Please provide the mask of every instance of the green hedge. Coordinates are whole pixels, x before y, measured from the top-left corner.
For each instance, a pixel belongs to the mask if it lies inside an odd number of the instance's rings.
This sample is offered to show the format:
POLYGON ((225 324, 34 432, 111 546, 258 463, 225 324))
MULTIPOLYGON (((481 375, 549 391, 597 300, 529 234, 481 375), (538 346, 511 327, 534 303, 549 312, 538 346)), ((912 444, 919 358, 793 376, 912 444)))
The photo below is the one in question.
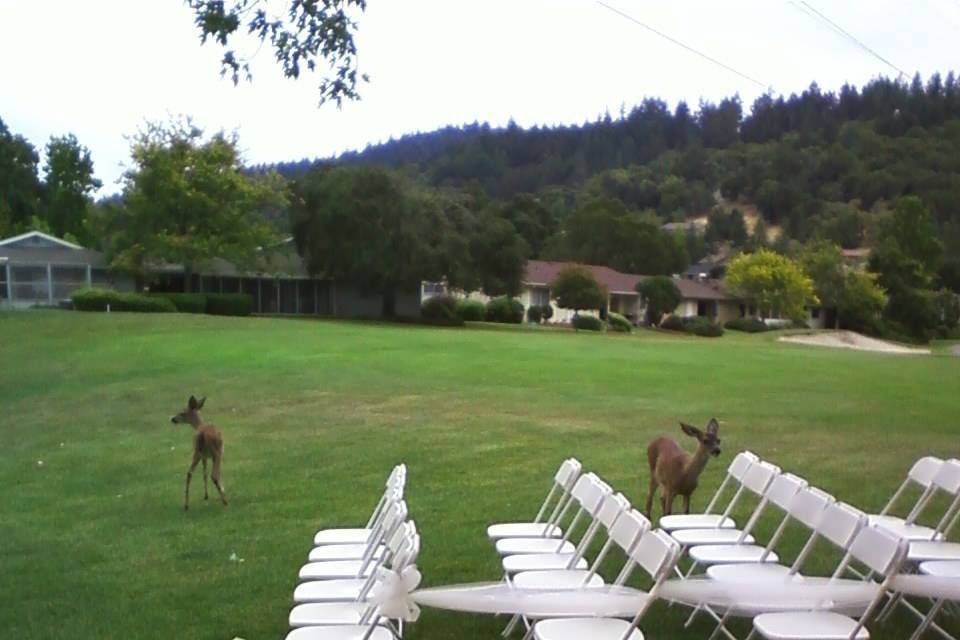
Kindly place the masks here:
POLYGON ((685 327, 682 318, 672 315, 670 315, 661 321, 660 328, 673 331, 684 331, 685 327))
POLYGON ((169 293, 163 292, 147 294, 152 297, 168 299, 172 302, 178 312, 200 314, 205 313, 207 305, 207 295, 199 293, 169 293))
POLYGON ((486 306, 482 301, 476 300, 464 299, 457 302, 455 310, 457 316, 464 321, 484 321, 486 314, 486 306))
POLYGON ((724 331, 723 327, 707 318, 703 317, 692 317, 684 320, 684 329, 689 333, 703 337, 719 337, 723 335, 724 331))
POLYGON ((604 324, 602 320, 594 316, 586 315, 575 315, 572 322, 573 327, 578 330, 599 331, 603 331, 604 324))
POLYGON ((176 306, 168 299, 131 293, 124 293, 108 289, 90 288, 83 288, 75 291, 72 296, 72 301, 75 308, 82 311, 106 311, 109 306, 110 311, 149 312, 176 312, 176 306))
POLYGON ((752 317, 745 317, 733 319, 725 323, 725 328, 731 330, 753 333, 757 333, 769 331, 770 329, 762 320, 752 317))
POLYGON ((253 300, 251 296, 247 294, 204 294, 206 297, 206 313, 211 315, 234 316, 249 316, 253 310, 253 300))
POLYGON ((541 307, 537 305, 531 305, 527 310, 527 321, 531 323, 535 323, 539 324, 542 319, 542 314, 541 307))
POLYGON ((504 323, 519 324, 523 322, 524 314, 524 306, 517 300, 505 296, 493 299, 487 304, 485 317, 487 321, 504 323))
POLYGON ((448 295, 436 295, 428 299, 422 304, 421 311, 421 317, 426 320, 437 320, 444 322, 462 321, 456 314, 457 301, 452 297, 448 295))
POLYGON ((632 323, 623 315, 613 312, 608 312, 608 325, 613 331, 631 333, 633 328, 632 323))

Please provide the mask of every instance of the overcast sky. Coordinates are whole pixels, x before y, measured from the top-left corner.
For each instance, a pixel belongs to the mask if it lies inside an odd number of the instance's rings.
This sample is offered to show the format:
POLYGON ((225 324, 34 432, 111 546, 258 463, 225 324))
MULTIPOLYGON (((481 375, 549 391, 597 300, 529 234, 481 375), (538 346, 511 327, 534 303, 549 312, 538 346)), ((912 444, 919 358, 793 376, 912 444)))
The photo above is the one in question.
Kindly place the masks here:
MULTIPOLYGON (((187 113, 206 129, 237 129, 248 162, 259 163, 329 155, 407 133, 478 120, 504 125, 511 116, 522 125, 584 122, 608 110, 614 115, 649 96, 695 103, 739 93, 747 107, 767 87, 784 94, 801 91, 813 81, 828 90, 847 82, 861 84, 878 75, 898 74, 789 0, 673 2, 666 0, 606 0, 609 4, 759 81, 762 87, 703 59, 588 0, 369 0, 358 38, 362 70, 371 76, 359 103, 317 107, 316 79, 306 76, 297 81, 283 79, 266 46, 254 60, 254 82, 237 87, 219 76, 220 49, 200 45, 189 9, 178 0, 0 0, 0 118, 41 149, 50 136, 73 132, 91 151, 106 194, 115 191, 129 153, 126 137, 147 120, 187 113)), ((862 2, 806 0, 810 4, 907 74, 945 72, 960 59, 960 0, 871 0, 862 2)))

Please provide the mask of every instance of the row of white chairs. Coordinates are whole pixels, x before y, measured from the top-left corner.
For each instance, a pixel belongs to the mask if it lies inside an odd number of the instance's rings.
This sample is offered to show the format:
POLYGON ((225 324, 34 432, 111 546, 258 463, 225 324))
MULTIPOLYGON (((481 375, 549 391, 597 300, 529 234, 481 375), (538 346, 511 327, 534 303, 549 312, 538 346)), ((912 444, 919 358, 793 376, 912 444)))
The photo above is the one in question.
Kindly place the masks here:
POLYGON ((541 640, 563 640, 581 638, 642 640, 643 636, 638 627, 664 580, 672 574, 680 552, 680 545, 663 530, 653 528, 646 516, 634 509, 623 494, 617 493, 594 473, 583 473, 580 462, 572 458, 565 461, 556 474, 550 491, 533 521, 493 524, 486 531, 501 559, 505 581, 519 589, 540 589, 557 590, 602 587, 608 584, 598 570, 614 548, 619 549, 626 561, 611 585, 623 586, 639 567, 650 585, 645 602, 632 620, 597 617, 569 617, 538 620, 515 616, 503 633, 508 634, 522 621, 526 627, 526 637, 541 640), (598 536, 607 537, 591 563, 587 561, 587 553, 598 536))
MULTIPOLYGON (((519 588, 551 589, 597 587, 606 584, 596 570, 614 544, 626 552, 628 561, 613 584, 622 584, 636 565, 664 568, 686 579, 699 567, 706 567, 706 576, 713 580, 764 581, 804 580, 801 570, 812 555, 818 539, 827 541, 843 553, 830 579, 838 579, 849 571, 867 580, 876 578, 883 586, 876 600, 854 617, 822 612, 768 613, 754 617, 752 633, 772 640, 791 638, 869 638, 865 624, 878 610, 884 596, 891 597, 881 616, 888 613, 900 598, 886 588, 889 580, 910 564, 915 545, 920 544, 924 554, 952 554, 959 545, 945 541, 960 513, 960 460, 920 459, 880 513, 870 516, 747 451, 735 457, 724 480, 703 514, 679 514, 660 518, 660 529, 652 531, 648 520, 593 473, 582 474, 582 465, 574 459, 565 460, 555 475, 553 485, 533 521, 491 525, 487 532, 501 557, 505 580, 519 588), (798 523, 810 531, 801 551, 791 565, 782 565, 775 549, 790 521, 798 523), (915 522, 938 493, 945 493, 953 499, 935 527, 925 527, 915 522), (771 505, 783 514, 766 545, 759 545, 751 533, 771 505), (906 517, 898 518, 891 512, 910 484, 920 484, 922 493, 906 517), (643 538, 650 540, 644 550, 652 549, 654 537, 661 542, 663 565, 643 564, 634 556, 643 538), (731 513, 746 494, 757 497, 756 506, 742 529, 738 529, 731 513), (593 563, 588 565, 584 555, 601 530, 608 537, 593 563), (716 513, 720 499, 733 484, 737 487, 723 511, 716 513), (679 571, 678 561, 686 552, 692 563, 686 574, 679 571), (810 629, 809 635, 798 635, 798 629, 810 629), (861 572, 853 568, 856 562, 866 570, 861 572)), ((606 638, 638 638, 637 626, 647 607, 632 622, 597 619, 557 619, 539 622, 527 620, 527 637, 546 638, 589 637, 606 638)), ((919 572, 942 576, 960 570, 960 563, 941 562, 937 564, 913 564, 919 572)), ((937 601, 926 615, 904 601, 923 621, 914 638, 930 627, 949 637, 932 619, 943 603, 937 601)), ((704 607, 718 622, 711 639, 722 633, 734 638, 725 625, 732 612, 721 615, 704 607)), ((651 602, 667 573, 651 573, 652 582, 651 602)), ((509 633, 520 619, 515 618, 504 632, 509 633)))
POLYGON ((293 593, 294 604, 289 615, 290 630, 286 640, 396 640, 403 637, 403 620, 389 620, 381 614, 374 596, 385 577, 384 568, 398 573, 415 564, 420 548, 420 539, 414 522, 409 520, 404 495, 406 484, 406 466, 401 464, 394 468, 387 479, 384 492, 365 526, 357 528, 322 529, 315 534, 308 560, 298 572, 299 583, 293 593))

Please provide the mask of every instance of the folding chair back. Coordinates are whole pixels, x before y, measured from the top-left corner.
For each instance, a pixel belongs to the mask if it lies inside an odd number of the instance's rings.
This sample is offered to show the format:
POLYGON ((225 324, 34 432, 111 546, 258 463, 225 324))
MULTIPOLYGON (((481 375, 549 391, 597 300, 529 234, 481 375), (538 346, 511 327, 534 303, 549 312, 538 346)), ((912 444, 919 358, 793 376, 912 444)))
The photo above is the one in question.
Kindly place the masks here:
POLYGON ((554 482, 561 487, 569 490, 582 472, 582 466, 580 462, 574 458, 569 458, 562 463, 554 477, 554 482))
POLYGON ((794 498, 800 490, 805 489, 808 485, 807 481, 791 473, 784 473, 775 477, 765 495, 768 500, 780 508, 784 512, 789 513, 792 502, 794 498))
POLYGON ((898 500, 911 484, 919 485, 923 489, 923 493, 918 499, 906 520, 913 522, 925 504, 932 490, 932 483, 940 468, 943 464, 943 460, 932 456, 926 456, 917 460, 908 472, 907 476, 878 515, 887 515, 898 500))
POLYGON ((569 458, 562 463, 555 474, 553 483, 533 522, 538 523, 542 522, 557 492, 561 494, 557 500, 550 515, 547 519, 547 522, 553 523, 569 499, 569 493, 582 472, 582 464, 574 458, 569 458))
POLYGON ((651 525, 650 521, 641 513, 635 509, 631 509, 621 515, 609 530, 609 536, 625 553, 629 553, 633 548, 639 538, 650 529, 651 525))
POLYGON ((850 547, 850 555, 877 574, 888 577, 897 571, 905 558, 909 547, 908 541, 878 526, 873 526, 862 529, 850 547))
POLYGON ((658 530, 646 531, 630 553, 631 558, 652 578, 656 581, 661 580, 672 568, 680 551, 680 546, 666 531, 658 530))
POLYGON ((829 541, 838 548, 845 551, 849 549, 851 544, 858 535, 868 525, 868 517, 863 512, 848 504, 841 502, 835 502, 827 506, 817 527, 818 534, 829 541))
POLYGON ((827 508, 836 501, 834 497, 818 488, 807 486, 797 492, 790 504, 789 511, 792 518, 811 530, 816 530, 822 519, 827 508))
POLYGON ((748 490, 758 496, 763 496, 770 486, 775 477, 780 474, 780 468, 772 464, 765 461, 760 461, 750 467, 744 477, 743 486, 748 490))
POLYGON ((742 485, 743 480, 747 472, 751 466, 759 461, 759 457, 749 451, 744 451, 737 454, 731 462, 727 470, 727 474, 708 504, 704 512, 706 514, 712 514, 721 496, 732 480, 742 485))
POLYGON ((631 508, 631 503, 621 492, 613 495, 608 495, 604 500, 597 514, 597 520, 603 527, 609 531, 613 526, 620 516, 631 508))

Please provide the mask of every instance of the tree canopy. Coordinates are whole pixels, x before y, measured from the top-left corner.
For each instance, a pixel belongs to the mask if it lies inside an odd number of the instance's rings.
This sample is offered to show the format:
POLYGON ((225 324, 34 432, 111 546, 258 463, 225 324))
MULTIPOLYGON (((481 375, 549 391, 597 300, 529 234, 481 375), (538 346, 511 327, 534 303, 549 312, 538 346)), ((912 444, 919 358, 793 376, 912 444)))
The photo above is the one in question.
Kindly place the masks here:
POLYGON ((636 289, 642 297, 646 307, 647 322, 651 325, 657 326, 665 315, 674 311, 682 300, 681 292, 672 278, 665 276, 655 276, 638 282, 636 289))
POLYGON ((726 282, 736 294, 753 302, 757 307, 762 317, 773 317, 777 314, 795 321, 802 321, 805 316, 805 306, 819 303, 815 293, 813 283, 800 266, 791 259, 770 250, 761 249, 751 254, 741 254, 730 263, 726 276, 726 282))
POLYGON ((366 9, 366 0, 224 0, 187 0, 203 43, 211 39, 223 48, 222 74, 229 75, 236 85, 241 76, 252 80, 249 58, 235 49, 236 42, 244 32, 270 47, 285 76, 297 79, 304 70, 323 73, 319 87, 321 104, 330 100, 340 106, 344 99, 355 100, 359 98, 357 83, 368 79, 360 72, 354 35, 358 27, 353 16, 366 9))
POLYGON ((112 265, 132 271, 141 271, 146 265, 164 262, 183 264, 186 285, 189 292, 191 274, 212 258, 224 258, 242 266, 253 265, 260 249, 270 246, 278 238, 261 213, 265 206, 285 201, 286 187, 273 175, 248 176, 243 169, 235 138, 220 132, 205 138, 203 131, 188 122, 176 122, 169 125, 153 124, 134 138, 131 151, 133 166, 124 176, 123 205, 111 212, 116 216, 106 223, 115 235, 111 248, 112 265))
POLYGON ((569 265, 561 270, 551 284, 551 292, 559 307, 576 310, 601 309, 606 305, 608 293, 587 268, 581 265, 569 265))

